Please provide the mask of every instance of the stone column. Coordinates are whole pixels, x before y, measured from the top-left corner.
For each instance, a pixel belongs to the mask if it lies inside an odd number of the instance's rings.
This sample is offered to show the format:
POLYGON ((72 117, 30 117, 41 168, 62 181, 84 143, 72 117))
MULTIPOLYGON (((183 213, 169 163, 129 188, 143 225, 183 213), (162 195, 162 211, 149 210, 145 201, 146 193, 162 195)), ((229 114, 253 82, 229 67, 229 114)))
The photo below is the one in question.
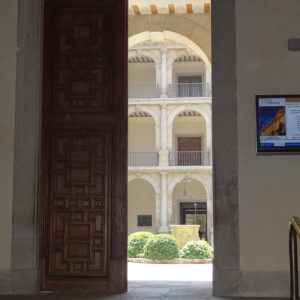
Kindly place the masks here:
POLYGON ((168 156, 169 156, 167 140, 168 129, 167 118, 167 109, 166 105, 162 105, 161 107, 160 120, 160 139, 161 137, 160 143, 159 162, 160 166, 168 166, 168 156))
POLYGON ((163 172, 161 174, 161 195, 160 204, 161 202, 160 209, 160 227, 159 232, 161 233, 165 233, 169 232, 168 221, 168 200, 167 181, 167 173, 163 172))
POLYGON ((208 189, 207 202, 207 238, 210 244, 213 246, 214 241, 213 234, 213 197, 212 188, 210 185, 208 189))
POLYGON ((212 164, 212 122, 210 117, 205 119, 206 125, 206 151, 208 151, 208 155, 205 155, 205 159, 208 159, 210 164, 212 164))
POLYGON ((161 207, 160 209, 161 203, 161 195, 160 193, 156 193, 155 196, 155 221, 154 225, 155 229, 156 232, 160 230, 160 215, 161 207))
POLYGON ((168 96, 168 80, 167 61, 167 49, 163 48, 161 51, 161 62, 160 79, 160 83, 161 93, 160 97, 163 98, 167 98, 168 96))
POLYGON ((212 95, 212 77, 211 70, 207 67, 209 66, 206 66, 205 77, 205 82, 206 86, 205 87, 205 96, 211 97, 212 95))
POLYGON ((155 71, 156 81, 155 86, 156 84, 156 90, 157 96, 160 96, 161 92, 160 88, 161 84, 161 59, 158 59, 160 60, 155 63, 155 71))

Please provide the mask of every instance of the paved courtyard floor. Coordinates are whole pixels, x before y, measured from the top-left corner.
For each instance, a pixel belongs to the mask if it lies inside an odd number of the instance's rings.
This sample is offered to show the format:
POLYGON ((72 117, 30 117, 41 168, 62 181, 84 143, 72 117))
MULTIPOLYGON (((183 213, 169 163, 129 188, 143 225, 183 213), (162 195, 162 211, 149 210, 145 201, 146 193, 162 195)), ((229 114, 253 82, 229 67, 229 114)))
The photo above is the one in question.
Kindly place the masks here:
MULTIPOLYGON (((61 296, 57 295, 25 296, 0 296, 0 299, 10 300, 103 300, 188 300, 220 300, 224 298, 217 298, 212 296, 212 264, 202 265, 178 265, 180 264, 164 265, 140 264, 129 263, 128 268, 128 277, 129 281, 128 288, 128 293, 122 295, 118 295, 107 297, 92 296, 88 295, 84 296, 61 296)), ((234 298, 234 300, 239 300, 239 298, 234 298)), ((241 300, 247 300, 246 297, 241 300)))
POLYGON ((134 281, 146 281, 157 282, 161 281, 170 282, 212 282, 212 264, 150 264, 128 263, 128 278, 129 282, 134 281))

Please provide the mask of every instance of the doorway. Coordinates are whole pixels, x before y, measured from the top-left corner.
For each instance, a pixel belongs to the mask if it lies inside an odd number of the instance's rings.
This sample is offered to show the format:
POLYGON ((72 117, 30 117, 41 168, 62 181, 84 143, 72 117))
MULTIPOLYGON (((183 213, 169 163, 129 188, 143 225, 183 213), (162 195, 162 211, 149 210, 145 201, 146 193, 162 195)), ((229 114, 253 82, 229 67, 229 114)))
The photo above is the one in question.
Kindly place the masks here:
MULTIPOLYGON (((226 4, 213 1, 213 44, 215 49, 222 49, 222 56, 218 56, 218 52, 213 53, 213 58, 216 74, 213 80, 215 85, 213 98, 217 99, 213 104, 215 113, 214 122, 215 160, 214 167, 217 183, 221 183, 215 191, 215 212, 217 228, 215 232, 215 264, 216 268, 215 275, 215 293, 221 295, 231 294, 224 286, 231 286, 228 270, 239 270, 238 224, 237 189, 225 189, 237 180, 223 176, 222 170, 226 169, 229 174, 234 174, 237 168, 236 141, 235 136, 236 132, 235 115, 236 102, 235 85, 235 52, 234 45, 235 35, 234 30, 235 26, 234 22, 235 18, 234 9, 235 1, 226 1, 226 4), (231 112, 226 114, 226 126, 224 126, 223 119, 216 116, 222 115, 224 111, 231 112), (228 152, 220 151, 227 145, 231 150, 228 158, 228 152), (233 133, 224 141, 225 132, 233 133), (227 37, 226 42, 218 37, 224 36, 224 31, 227 37), (225 88, 222 81, 225 77, 228 83, 225 88), (235 207, 229 211, 226 206, 235 207), (226 266, 222 265, 226 261, 226 266)), ((22 184, 16 181, 15 189, 19 191, 18 196, 14 198, 13 208, 14 212, 14 230, 15 240, 12 246, 13 250, 12 261, 16 268, 15 273, 19 272, 19 260, 23 255, 16 249, 24 237, 23 229, 28 228, 31 236, 35 236, 34 246, 39 244, 39 224, 37 214, 39 203, 32 196, 35 192, 29 194, 22 184), (25 217, 18 208, 22 205, 25 196, 32 205, 27 206, 30 211, 25 217)), ((24 5, 20 5, 20 20, 22 31, 21 35, 25 38, 26 34, 35 30, 36 44, 28 43, 22 46, 27 50, 22 53, 21 61, 30 61, 32 47, 36 47, 38 54, 40 50, 40 38, 38 34, 42 25, 38 22, 32 24, 25 21, 34 19, 34 14, 39 14, 40 8, 40 3, 28 1, 26 5, 31 5, 33 9, 25 9, 24 5), (31 25, 36 27, 32 29, 31 25)), ((125 240, 121 237, 126 226, 120 226, 113 228, 117 241, 113 239, 110 245, 113 250, 111 267, 121 271, 117 272, 125 278, 126 270, 126 263, 119 269, 117 264, 125 258, 122 254, 126 251, 125 240), (113 243, 120 243, 119 247, 113 243)), ((38 251, 32 251, 33 255, 30 265, 22 266, 22 275, 27 274, 26 279, 29 283, 26 288, 30 292, 36 292, 37 280, 36 272, 39 272, 39 256, 38 251)), ((19 123, 16 132, 19 142, 24 134, 24 129, 37 130, 39 122, 35 118, 35 125, 24 121, 29 119, 24 115, 21 108, 18 112, 19 123)), ((126 218, 125 211, 127 206, 120 199, 127 193, 120 190, 112 197, 117 204, 116 209, 112 209, 114 218, 126 218)), ((37 147, 33 147, 30 151, 16 151, 16 162, 31 161, 36 165, 38 155, 36 151, 37 147), (29 157, 29 153, 36 153, 35 158, 29 157)), ((27 64, 18 64, 18 74, 24 74, 31 75, 32 67, 27 64)), ((34 85, 27 83, 26 88, 30 91, 34 91, 35 95, 39 95, 40 88, 38 84, 34 85)), ((79 83, 79 87, 69 86, 71 92, 82 93, 88 89, 79 83)), ((17 105, 21 104, 25 96, 23 86, 19 85, 17 98, 20 100, 17 105)), ((35 174, 30 178, 34 192, 36 190, 38 172, 34 170, 35 174)), ((87 33, 85 28, 78 28, 77 33, 84 37, 87 33)), ((119 66, 123 66, 122 62, 127 56, 123 52, 123 56, 118 58, 119 66)), ((72 5, 72 1, 66 1, 69 11, 76 10, 72 5)), ((119 282, 115 286, 123 286, 118 291, 125 291, 127 286, 119 282)), ((80 97, 74 97, 74 104, 81 105, 80 97)), ((116 22, 125 26, 124 17, 116 16, 123 22, 116 22)), ((46 248, 46 244, 41 243, 41 255, 46 248)), ((127 122, 125 117, 124 126, 118 130, 125 130, 127 122)), ((49 174, 47 169, 43 169, 41 173, 49 174)), ((118 179, 121 185, 125 185, 124 180, 118 179)), ((121 163, 126 173, 126 163, 121 163)), ((93 5, 93 1, 87 1, 88 5, 93 5)), ((80 114, 75 113, 76 118, 80 119, 80 114)), ((27 102, 31 99, 36 99, 36 97, 28 97, 27 102)), ((120 2, 120 9, 126 9, 120 2)), ((37 145, 39 137, 37 133, 36 137, 37 145)), ((120 157, 116 157, 116 161, 120 162, 120 157)), ((45 207, 40 207, 42 213, 45 207)), ((120 37, 121 43, 125 41, 120 37)), ((39 81, 32 80, 34 84, 39 81)), ((121 89, 115 89, 119 91, 121 96, 121 89)), ((38 104, 33 106, 38 109, 38 104)), ((102 120, 107 120, 106 115, 102 120)), ((64 5, 60 3, 60 9, 64 5)), ((128 109, 124 106, 124 112, 128 109)), ((40 64, 37 59, 36 65, 40 64)), ((70 118, 66 114, 66 119, 70 118)), ((168 142, 172 139, 167 138, 168 142)), ((60 1, 51 1, 55 3, 60 1)), ((125 31, 121 29, 120 33, 125 31)), ((91 91, 95 91, 92 87, 91 91)))
POLYGON ((195 19, 204 23, 207 27, 202 32, 203 36, 198 38, 190 36, 185 15, 186 11, 176 13, 176 19, 170 13, 147 16, 141 6, 137 5, 130 13, 129 24, 130 32, 129 36, 128 77, 128 121, 129 125, 128 138, 129 159, 128 180, 129 280, 160 281, 161 285, 169 281, 184 281, 187 273, 193 274, 195 278, 189 277, 190 282, 198 282, 204 272, 211 272, 206 277, 211 284, 212 274, 211 256, 207 257, 208 267, 196 265, 196 259, 205 260, 204 256, 195 256, 188 261, 181 252, 185 246, 190 247, 193 242, 200 248, 204 242, 213 244, 212 164, 211 99, 211 71, 210 48, 211 33, 210 26, 210 13, 204 12, 192 15, 195 19), (168 264, 154 264, 147 249, 152 239, 159 239, 161 234, 175 239, 178 246, 178 254, 168 259, 168 264), (179 241, 176 231, 187 230, 183 241, 179 241), (143 250, 133 248, 140 243, 145 243, 143 250), (158 26, 154 26, 159 17, 164 21, 158 26), (187 27, 179 33, 177 28, 187 27), (149 232, 154 236, 148 241, 149 232), (185 266, 183 270, 178 262, 185 266), (173 27, 167 26, 172 21, 173 27), (193 211, 189 208, 193 204, 193 211), (192 271, 197 268, 197 272, 192 271))

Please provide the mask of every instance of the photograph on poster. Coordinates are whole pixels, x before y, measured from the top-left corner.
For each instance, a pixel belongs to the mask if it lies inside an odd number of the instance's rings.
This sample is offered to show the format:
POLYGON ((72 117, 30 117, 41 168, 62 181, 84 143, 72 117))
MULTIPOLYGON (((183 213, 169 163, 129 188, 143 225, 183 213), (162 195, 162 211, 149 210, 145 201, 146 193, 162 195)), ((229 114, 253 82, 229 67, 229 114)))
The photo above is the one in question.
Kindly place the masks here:
POLYGON ((298 96, 257 96, 256 101, 257 129, 257 152, 300 152, 300 95, 298 96))

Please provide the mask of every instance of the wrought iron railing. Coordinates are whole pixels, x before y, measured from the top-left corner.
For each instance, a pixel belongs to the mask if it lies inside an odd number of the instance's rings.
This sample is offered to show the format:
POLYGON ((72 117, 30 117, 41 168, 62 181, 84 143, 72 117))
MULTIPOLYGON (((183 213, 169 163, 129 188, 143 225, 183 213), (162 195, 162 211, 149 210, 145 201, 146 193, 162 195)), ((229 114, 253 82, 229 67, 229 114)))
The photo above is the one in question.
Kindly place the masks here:
POLYGON ((154 166, 158 166, 159 162, 159 153, 157 152, 129 152, 128 155, 128 163, 129 167, 145 167, 150 166, 148 167, 154 166))
POLYGON ((193 97, 207 97, 211 96, 211 91, 210 84, 208 83, 175 83, 169 87, 169 89, 168 93, 169 97, 186 97, 188 98, 193 97))
MULTIPOLYGON (((210 83, 175 83, 168 86, 167 95, 168 98, 192 98, 211 97, 211 87, 210 83)), ((162 92, 159 86, 154 83, 141 82, 129 83, 128 92, 128 98, 137 100, 138 99, 143 99, 147 98, 152 99, 160 99, 162 92)))
POLYGON ((289 249, 290 271, 290 299, 293 300, 298 300, 299 298, 299 289, 298 268, 298 252, 297 239, 300 238, 300 219, 297 217, 292 217, 290 221, 289 242, 289 249))
POLYGON ((211 162, 210 156, 210 152, 208 151, 175 151, 169 153, 169 165, 172 166, 209 166, 211 162))

